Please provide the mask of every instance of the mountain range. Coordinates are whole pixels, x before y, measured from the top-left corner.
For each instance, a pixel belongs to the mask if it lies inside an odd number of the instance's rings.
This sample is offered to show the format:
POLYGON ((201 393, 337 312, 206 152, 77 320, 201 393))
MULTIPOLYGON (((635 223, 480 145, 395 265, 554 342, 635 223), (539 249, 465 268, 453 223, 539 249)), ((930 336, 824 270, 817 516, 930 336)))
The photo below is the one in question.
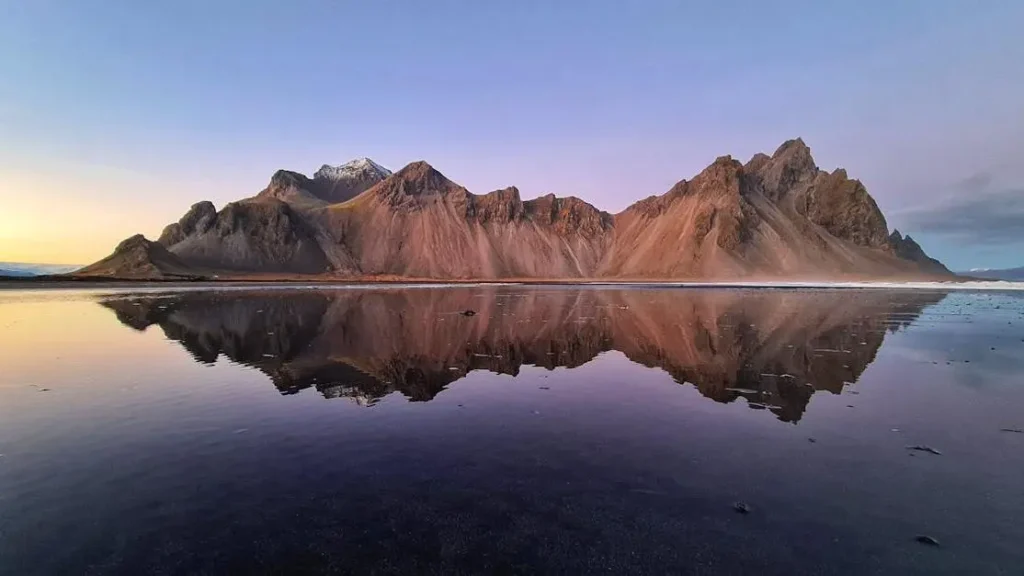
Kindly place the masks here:
POLYGON ((9 262, 0 262, 0 277, 13 277, 18 278, 39 276, 55 274, 64 274, 81 268, 82 266, 54 264, 19 263, 9 262))
POLYGON ((958 273, 961 275, 976 278, 996 280, 1015 281, 1024 281, 1024 267, 1015 267, 1017 268, 999 269, 973 269, 969 271, 958 273))
POLYGON ((772 155, 757 154, 745 164, 723 155, 691 180, 681 180, 666 193, 641 200, 616 215, 601 211, 579 198, 550 195, 524 201, 514 186, 481 195, 473 194, 421 160, 394 173, 365 158, 336 167, 325 165, 311 177, 280 169, 257 195, 225 205, 219 211, 208 201, 195 203, 180 220, 167 226, 155 242, 138 235, 123 241, 110 256, 77 272, 81 276, 151 279, 213 277, 317 277, 347 279, 675 279, 929 277, 952 275, 940 262, 929 257, 913 239, 889 228, 881 211, 860 181, 849 178, 845 170, 824 171, 818 168, 802 139, 785 141, 772 155))

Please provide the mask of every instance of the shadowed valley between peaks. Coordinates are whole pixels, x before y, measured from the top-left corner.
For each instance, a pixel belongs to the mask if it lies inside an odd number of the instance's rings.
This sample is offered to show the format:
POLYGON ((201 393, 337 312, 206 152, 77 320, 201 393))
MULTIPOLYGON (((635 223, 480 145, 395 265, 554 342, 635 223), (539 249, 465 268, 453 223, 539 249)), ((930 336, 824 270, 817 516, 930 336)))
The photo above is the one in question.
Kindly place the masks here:
POLYGON ((131 245, 121 244, 113 255, 78 272, 79 276, 136 279, 168 279, 190 277, 286 278, 296 276, 335 279, 409 278, 451 280, 498 279, 677 279, 798 278, 802 279, 925 278, 948 277, 952 274, 911 239, 888 229, 886 219, 862 184, 840 168, 828 173, 818 168, 802 139, 786 141, 772 156, 757 154, 745 164, 723 155, 691 180, 682 180, 664 194, 639 201, 617 215, 608 214, 577 198, 550 195, 524 201, 515 186, 477 196, 449 179, 425 162, 414 162, 393 174, 365 157, 338 167, 324 166, 311 178, 284 169, 274 174, 268 186, 254 197, 230 203, 219 211, 209 202, 197 202, 179 221, 168 226, 155 243, 135 236, 131 245))
POLYGON ((313 387, 327 397, 349 397, 368 405, 396 390, 414 402, 431 400, 447 386, 477 369, 516 376, 523 366, 575 368, 590 361, 602 352, 619 351, 635 363, 664 370, 678 383, 695 385, 703 396, 722 403, 746 397, 752 408, 768 409, 783 421, 799 421, 815 391, 836 393, 857 380, 874 358, 888 332, 912 322, 924 308, 944 298, 938 293, 856 291, 647 290, 454 288, 441 290, 370 290, 327 292, 191 292, 172 295, 115 297, 101 301, 126 325, 141 331, 156 324, 168 338, 181 343, 198 362, 213 363, 222 357, 260 369, 285 395, 313 387), (477 310, 473 317, 460 314, 465 309, 477 310))

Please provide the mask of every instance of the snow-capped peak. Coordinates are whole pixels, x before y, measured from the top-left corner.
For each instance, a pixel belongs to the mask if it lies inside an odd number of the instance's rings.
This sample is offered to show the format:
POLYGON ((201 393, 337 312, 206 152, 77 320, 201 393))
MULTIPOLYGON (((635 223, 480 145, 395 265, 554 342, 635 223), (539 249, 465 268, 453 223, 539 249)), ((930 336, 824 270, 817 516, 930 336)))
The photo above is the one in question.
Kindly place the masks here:
POLYGON ((314 178, 321 179, 325 179, 335 181, 348 178, 364 178, 368 177, 376 179, 384 179, 391 175, 391 171, 381 166, 370 159, 363 157, 351 161, 339 166, 333 166, 325 164, 314 174, 314 178))

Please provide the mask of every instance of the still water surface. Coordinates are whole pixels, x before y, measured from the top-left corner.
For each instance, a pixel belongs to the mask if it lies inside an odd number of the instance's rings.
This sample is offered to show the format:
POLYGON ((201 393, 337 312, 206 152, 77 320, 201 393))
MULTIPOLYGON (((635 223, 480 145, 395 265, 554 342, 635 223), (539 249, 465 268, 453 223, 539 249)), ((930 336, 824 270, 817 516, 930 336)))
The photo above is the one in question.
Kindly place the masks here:
POLYGON ((1024 424, 1024 299, 1015 294, 863 290, 779 290, 451 287, 445 288, 162 292, 0 291, 0 574, 383 573, 1024 574, 1024 450, 1024 424))

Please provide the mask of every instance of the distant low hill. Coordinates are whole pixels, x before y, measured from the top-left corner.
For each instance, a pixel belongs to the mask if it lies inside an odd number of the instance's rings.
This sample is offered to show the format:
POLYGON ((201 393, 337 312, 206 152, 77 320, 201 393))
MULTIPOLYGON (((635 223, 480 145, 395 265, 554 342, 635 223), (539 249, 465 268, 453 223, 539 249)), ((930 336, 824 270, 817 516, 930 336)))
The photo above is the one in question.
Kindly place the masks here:
POLYGON ((0 277, 29 277, 53 274, 63 274, 75 271, 82 267, 79 265, 65 265, 25 263, 0 262, 0 277))
POLYGON ((882 213, 861 182, 850 178, 843 168, 828 172, 818 168, 803 140, 785 141, 772 155, 756 154, 745 164, 729 156, 720 157, 692 179, 680 181, 664 194, 640 200, 618 214, 603 212, 579 198, 549 195, 524 201, 514 186, 479 195, 452 181, 425 162, 414 162, 394 173, 368 159, 322 168, 311 177, 280 169, 257 195, 224 205, 219 211, 208 201, 196 203, 178 222, 168 225, 155 242, 138 235, 120 244, 112 255, 77 272, 80 276, 146 279, 191 277, 297 275, 352 279, 389 277, 450 280, 507 279, 629 279, 850 278, 929 278, 953 275, 910 237, 889 229, 882 213))
POLYGON ((1024 267, 1018 267, 1006 269, 977 269, 959 273, 962 275, 977 278, 1012 281, 1024 281, 1024 267))

